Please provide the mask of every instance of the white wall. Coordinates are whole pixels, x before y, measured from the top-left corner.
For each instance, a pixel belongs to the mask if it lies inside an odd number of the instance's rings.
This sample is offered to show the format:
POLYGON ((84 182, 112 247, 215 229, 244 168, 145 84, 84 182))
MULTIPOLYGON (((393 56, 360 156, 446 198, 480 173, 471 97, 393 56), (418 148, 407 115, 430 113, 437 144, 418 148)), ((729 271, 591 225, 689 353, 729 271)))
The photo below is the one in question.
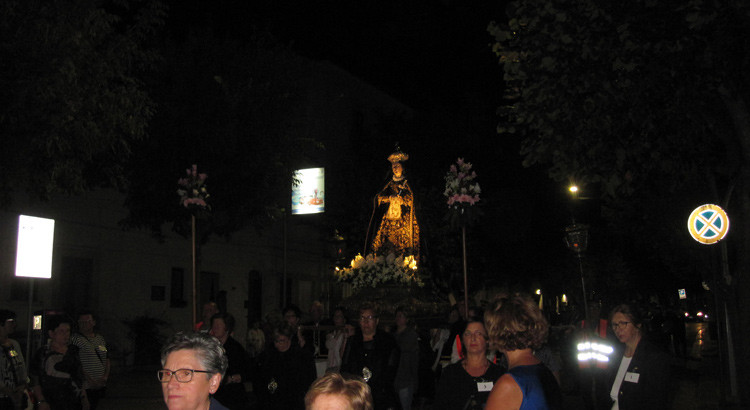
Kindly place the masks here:
MULTIPOLYGON (((0 213, 0 307, 14 310, 18 315, 18 337, 27 330, 28 295, 18 300, 11 300, 11 281, 29 281, 14 278, 18 213, 56 219, 52 280, 34 279, 38 300, 31 309, 62 308, 71 302, 63 295, 65 280, 61 276, 63 257, 75 257, 93 260, 90 301, 75 304, 93 309, 97 314, 99 327, 115 350, 130 349, 127 328, 122 322, 143 314, 168 322, 166 333, 190 328, 192 319, 191 296, 191 240, 174 234, 165 226, 166 241, 160 243, 146 231, 121 229, 116 223, 125 216, 121 195, 113 191, 97 191, 78 197, 58 197, 47 203, 16 202, 13 209, 0 213), (170 307, 170 281, 173 266, 185 270, 185 299, 189 303, 183 307, 170 307), (165 286, 166 293, 163 301, 151 301, 151 286, 165 286)), ((228 239, 213 237, 201 249, 201 270, 220 273, 219 289, 227 292, 227 309, 238 320, 234 337, 244 344, 246 332, 248 288, 248 273, 253 269, 262 273, 262 316, 281 307, 281 280, 284 269, 284 239, 281 226, 274 226, 259 234, 254 231, 239 232, 228 239)), ((293 285, 291 303, 298 303, 304 312, 325 286, 320 280, 328 273, 325 235, 310 224, 295 223, 293 219, 287 228, 287 273, 293 285)))

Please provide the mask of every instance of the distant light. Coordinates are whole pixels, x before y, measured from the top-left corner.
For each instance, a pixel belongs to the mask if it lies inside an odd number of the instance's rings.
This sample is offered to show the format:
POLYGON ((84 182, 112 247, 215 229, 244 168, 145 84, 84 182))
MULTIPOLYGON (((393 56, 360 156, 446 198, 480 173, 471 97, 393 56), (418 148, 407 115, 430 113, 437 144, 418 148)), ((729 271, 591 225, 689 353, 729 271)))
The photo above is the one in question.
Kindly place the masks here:
POLYGON ((535 290, 536 295, 541 295, 541 289, 536 289, 536 292, 535 290))
POLYGON ((569 191, 572 193, 577 193, 579 189, 576 185, 573 185, 569 187, 569 191))
POLYGON ((701 311, 697 312, 696 316, 702 317, 704 316, 703 312, 699 312, 701 311))
POLYGON ((689 317, 689 313, 687 312, 685 312, 684 315, 685 317, 689 317))
POLYGON ((568 303, 566 294, 563 294, 562 297, 562 301, 563 303, 567 303, 567 301, 568 303))
POLYGON ((609 361, 609 356, 615 351, 611 346, 601 343, 587 341, 578 344, 577 347, 578 352, 577 358, 579 362, 586 362, 592 360, 601 363, 605 363, 609 361))

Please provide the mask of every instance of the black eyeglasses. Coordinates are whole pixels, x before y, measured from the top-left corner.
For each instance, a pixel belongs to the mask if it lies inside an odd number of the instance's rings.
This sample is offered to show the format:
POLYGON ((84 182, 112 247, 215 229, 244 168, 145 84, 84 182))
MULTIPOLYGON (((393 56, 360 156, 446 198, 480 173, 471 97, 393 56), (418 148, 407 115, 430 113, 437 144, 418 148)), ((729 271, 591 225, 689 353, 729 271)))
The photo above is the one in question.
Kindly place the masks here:
POLYGON ((179 383, 186 383, 191 381, 195 372, 202 373, 212 374, 214 372, 200 370, 186 369, 179 369, 174 371, 166 369, 162 369, 157 371, 157 376, 160 382, 165 383, 169 382, 173 375, 179 383))
POLYGON ((474 336, 485 339, 488 337, 482 332, 480 331, 475 331, 473 332, 469 331, 465 331, 463 335, 464 338, 469 339, 473 336, 474 336))
POLYGON ((625 328, 628 324, 632 323, 627 321, 623 321, 621 322, 614 322, 611 324, 611 328, 614 330, 620 329, 621 328, 625 328))

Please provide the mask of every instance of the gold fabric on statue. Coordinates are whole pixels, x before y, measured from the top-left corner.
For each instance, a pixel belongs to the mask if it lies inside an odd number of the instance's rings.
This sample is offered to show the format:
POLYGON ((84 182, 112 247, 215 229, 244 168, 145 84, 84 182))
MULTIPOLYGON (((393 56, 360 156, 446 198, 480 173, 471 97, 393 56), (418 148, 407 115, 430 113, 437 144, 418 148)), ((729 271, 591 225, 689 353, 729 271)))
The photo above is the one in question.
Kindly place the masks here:
POLYGON ((399 152, 392 154, 389 158, 392 164, 393 177, 377 195, 376 212, 380 221, 377 231, 371 245, 371 252, 381 255, 392 253, 399 255, 419 255, 419 228, 414 210, 414 199, 412 190, 403 175, 402 161, 408 160, 408 155, 399 152))

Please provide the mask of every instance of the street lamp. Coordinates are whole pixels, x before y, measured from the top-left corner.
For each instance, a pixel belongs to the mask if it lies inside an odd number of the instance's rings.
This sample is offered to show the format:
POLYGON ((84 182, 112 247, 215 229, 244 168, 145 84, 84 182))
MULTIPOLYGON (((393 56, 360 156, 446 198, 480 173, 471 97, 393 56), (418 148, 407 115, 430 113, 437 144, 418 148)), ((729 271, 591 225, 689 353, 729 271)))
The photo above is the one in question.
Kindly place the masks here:
POLYGON ((578 258, 584 305, 584 318, 587 322, 589 309, 588 311, 587 296, 583 272, 582 261, 582 254, 586 251, 588 243, 588 225, 574 223, 566 227, 566 235, 564 240, 568 248, 575 253, 578 258))

